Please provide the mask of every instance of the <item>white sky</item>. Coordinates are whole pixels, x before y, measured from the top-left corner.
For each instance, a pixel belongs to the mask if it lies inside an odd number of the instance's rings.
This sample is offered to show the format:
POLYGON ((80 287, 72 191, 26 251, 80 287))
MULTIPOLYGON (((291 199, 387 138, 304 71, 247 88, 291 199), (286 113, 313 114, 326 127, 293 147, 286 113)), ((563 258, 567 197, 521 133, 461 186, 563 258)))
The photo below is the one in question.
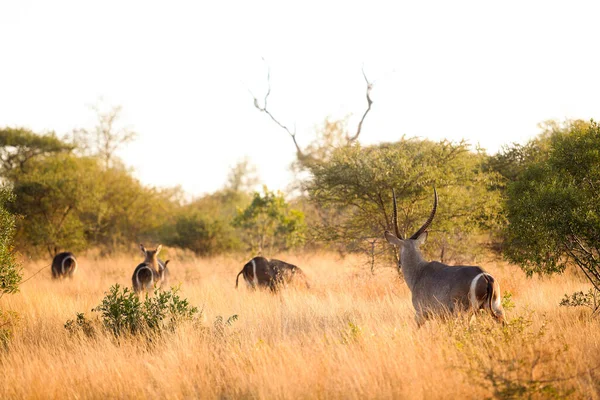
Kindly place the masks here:
POLYGON ((300 144, 308 144, 325 118, 352 115, 350 126, 353 130, 366 105, 362 66, 375 85, 372 94, 374 105, 363 127, 362 144, 399 140, 402 135, 457 140, 464 138, 495 153, 503 143, 522 142, 538 134, 537 123, 549 119, 598 118, 600 85, 598 42, 600 35, 600 2, 591 1, 415 1, 411 2, 285 1, 88 1, 0 0, 0 126, 24 126, 39 132, 53 130, 61 135, 79 127, 91 127, 96 119, 88 106, 102 97, 106 104, 123 106, 123 123, 139 133, 138 139, 119 154, 145 184, 156 186, 181 185, 186 192, 195 196, 218 189, 224 184, 229 168, 246 155, 258 168, 260 178, 272 189, 286 189, 290 179, 288 167, 296 152, 288 135, 253 107, 249 89, 261 97, 266 89, 266 69, 261 57, 266 59, 271 69, 272 92, 268 107, 284 123, 297 128, 300 144))

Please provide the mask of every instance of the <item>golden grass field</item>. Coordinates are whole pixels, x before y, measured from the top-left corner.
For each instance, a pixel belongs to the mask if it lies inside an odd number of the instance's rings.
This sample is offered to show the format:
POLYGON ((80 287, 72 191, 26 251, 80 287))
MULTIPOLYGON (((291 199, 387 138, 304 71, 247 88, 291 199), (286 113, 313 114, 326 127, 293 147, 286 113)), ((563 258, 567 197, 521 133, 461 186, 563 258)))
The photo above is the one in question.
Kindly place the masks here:
MULTIPOLYGON (((0 350, 0 398, 57 398, 66 399, 145 398, 176 399, 183 398, 340 399, 391 398, 424 399, 476 399, 493 397, 544 398, 567 396, 574 398, 600 399, 600 323, 585 310, 557 306, 565 293, 587 289, 586 282, 571 274, 545 279, 527 279, 517 267, 497 261, 479 263, 500 281, 502 292, 511 291, 514 308, 507 311, 509 323, 505 328, 483 315, 474 320, 460 317, 447 322, 429 321, 419 330, 414 321, 409 291, 392 268, 379 268, 373 276, 361 257, 341 258, 334 254, 284 254, 277 257, 301 266, 311 281, 311 290, 288 288, 279 294, 248 290, 244 283, 236 292, 234 279, 247 259, 241 257, 193 258, 168 249, 172 282, 181 282, 182 295, 204 310, 200 322, 190 323, 149 343, 144 338, 129 337, 118 341, 104 332, 93 338, 69 334, 63 325, 80 311, 93 320, 97 317, 90 310, 99 304, 105 291, 114 283, 131 286, 131 273, 142 257, 135 253, 114 258, 79 257, 79 272, 74 280, 51 281, 49 268, 22 285, 20 293, 1 298, 0 309, 17 311, 21 317, 8 348, 0 350), (235 313, 239 318, 220 335, 211 333, 217 316, 227 318, 235 313)), ((25 279, 41 268, 46 262, 23 262, 25 279)))

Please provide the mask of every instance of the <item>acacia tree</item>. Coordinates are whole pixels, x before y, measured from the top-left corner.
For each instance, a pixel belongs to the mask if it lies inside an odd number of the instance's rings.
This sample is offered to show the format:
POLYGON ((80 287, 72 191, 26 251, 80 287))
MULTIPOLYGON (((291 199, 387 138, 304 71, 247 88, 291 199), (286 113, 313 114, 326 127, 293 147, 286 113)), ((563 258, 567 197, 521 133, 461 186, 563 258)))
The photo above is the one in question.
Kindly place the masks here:
POLYGON ((469 242, 464 239, 467 234, 497 223, 496 216, 500 206, 499 192, 491 189, 499 178, 497 172, 484 172, 483 167, 486 156, 481 152, 473 153, 465 142, 455 143, 447 141, 436 142, 402 138, 399 142, 363 147, 358 144, 335 149, 329 161, 313 164, 309 169, 313 176, 305 186, 312 200, 321 206, 325 217, 316 230, 318 238, 330 242, 343 244, 347 250, 356 250, 368 243, 370 248, 374 238, 381 238, 384 230, 392 230, 391 221, 392 188, 396 190, 398 202, 400 232, 407 237, 413 234, 430 213, 434 186, 438 189, 440 204, 432 229, 439 233, 432 236, 427 248, 438 250, 441 258, 461 260, 462 252, 469 253, 467 249, 469 242))
POLYGON ((261 254, 265 250, 272 252, 274 248, 281 249, 289 248, 301 244, 304 240, 304 214, 297 210, 291 209, 280 192, 270 192, 265 185, 263 193, 255 192, 251 203, 244 210, 239 210, 237 215, 233 221, 233 225, 240 228, 244 231, 246 240, 252 251, 261 254))
POLYGON ((566 133, 554 135, 551 139, 547 159, 531 163, 508 188, 506 209, 509 222, 505 247, 505 253, 508 259, 521 265, 527 274, 550 274, 563 271, 567 265, 574 264, 583 272, 596 292, 600 292, 600 202, 598 195, 600 188, 600 126, 592 120, 589 124, 570 124, 566 133))
POLYGON ((16 170, 23 171, 28 161, 40 156, 54 154, 72 150, 75 147, 66 143, 57 138, 53 131, 45 135, 39 135, 28 129, 22 128, 0 128, 0 165, 2 174, 5 176, 16 170))
POLYGON ((94 190, 97 174, 100 170, 96 167, 96 160, 78 158, 72 155, 63 154, 56 156, 31 160, 26 169, 18 174, 12 174, 14 191, 17 199, 12 205, 12 211, 22 216, 19 226, 19 237, 22 242, 38 250, 45 249, 52 258, 61 249, 69 249, 75 251, 84 247, 86 243, 84 232, 84 226, 79 217, 79 213, 84 210, 97 194, 94 190))

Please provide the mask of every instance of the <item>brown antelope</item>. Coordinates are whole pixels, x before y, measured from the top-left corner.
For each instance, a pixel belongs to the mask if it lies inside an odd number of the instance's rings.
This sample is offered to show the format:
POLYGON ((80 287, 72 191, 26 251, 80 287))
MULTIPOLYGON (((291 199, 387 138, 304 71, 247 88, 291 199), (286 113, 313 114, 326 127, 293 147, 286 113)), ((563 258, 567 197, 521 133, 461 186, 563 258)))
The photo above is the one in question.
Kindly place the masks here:
POLYGON ((52 278, 56 279, 61 278, 67 277, 72 278, 76 271, 77 271, 78 265, 77 261, 73 253, 69 252, 63 252, 56 255, 53 259, 51 268, 52 272, 52 278))
POLYGON ((432 211, 426 222, 409 238, 403 239, 399 231, 397 217, 397 208, 395 192, 393 191, 393 205, 392 222, 395 231, 395 235, 385 230, 385 237, 387 241, 400 249, 400 255, 399 266, 403 273, 406 282, 412 294, 412 302, 416 312, 416 322, 420 327, 428 317, 436 315, 441 316, 461 310, 467 311, 486 310, 498 321, 504 322, 504 313, 501 303, 500 287, 493 277, 478 266, 451 266, 435 261, 425 261, 418 247, 425 242, 427 235, 427 230, 435 215, 438 203, 437 193, 434 187, 434 202, 432 211))
POLYGON ((168 285, 169 272, 167 266, 170 260, 163 262, 157 257, 162 247, 161 244, 157 246, 156 250, 148 250, 140 243, 140 248, 145 258, 143 262, 135 268, 132 278, 132 284, 135 292, 138 293, 145 290, 150 290, 157 286, 161 287, 168 285))
POLYGON ((253 288, 262 287, 268 288, 274 292, 283 285, 290 284, 293 280, 297 280, 296 276, 300 277, 308 289, 310 287, 302 270, 296 266, 279 260, 273 259, 269 260, 263 257, 257 256, 244 265, 243 269, 239 272, 236 278, 236 288, 237 290, 239 276, 243 274, 243 277, 249 287, 253 288))

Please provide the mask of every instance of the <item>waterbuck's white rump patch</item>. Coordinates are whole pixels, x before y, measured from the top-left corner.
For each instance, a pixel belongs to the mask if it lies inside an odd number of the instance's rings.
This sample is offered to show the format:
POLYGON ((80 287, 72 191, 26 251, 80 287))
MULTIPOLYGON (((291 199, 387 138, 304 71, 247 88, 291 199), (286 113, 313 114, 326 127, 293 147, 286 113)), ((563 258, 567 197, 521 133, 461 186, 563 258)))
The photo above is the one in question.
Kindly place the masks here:
POLYGON ((480 278, 484 275, 484 273, 480 273, 473 279, 470 286, 469 295, 470 303, 472 308, 477 309, 480 307, 480 303, 478 299, 477 300, 476 289, 477 283, 480 278))
POLYGON ((77 268, 77 263, 76 259, 72 256, 69 255, 62 260, 61 265, 61 274, 64 275, 65 273, 65 264, 67 260, 73 260, 74 266, 72 270, 71 274, 73 274, 76 272, 77 268))
POLYGON ((251 261, 253 268, 253 283, 254 287, 257 287, 258 285, 258 280, 257 276, 256 271, 257 268, 256 263, 254 259, 251 260, 251 261))
POLYGON ((501 305, 502 302, 500 294, 500 288, 499 284, 496 280, 494 284, 496 285, 495 291, 496 295, 492 304, 492 308, 496 313, 497 314, 503 314, 502 303, 501 305))
POLYGON ((154 281, 154 274, 151 268, 147 266, 146 266, 139 268, 137 272, 136 273, 136 280, 137 286, 141 288, 142 286, 142 284, 139 278, 139 274, 142 270, 147 269, 150 273, 150 284, 146 287, 150 287, 153 285, 154 281))

